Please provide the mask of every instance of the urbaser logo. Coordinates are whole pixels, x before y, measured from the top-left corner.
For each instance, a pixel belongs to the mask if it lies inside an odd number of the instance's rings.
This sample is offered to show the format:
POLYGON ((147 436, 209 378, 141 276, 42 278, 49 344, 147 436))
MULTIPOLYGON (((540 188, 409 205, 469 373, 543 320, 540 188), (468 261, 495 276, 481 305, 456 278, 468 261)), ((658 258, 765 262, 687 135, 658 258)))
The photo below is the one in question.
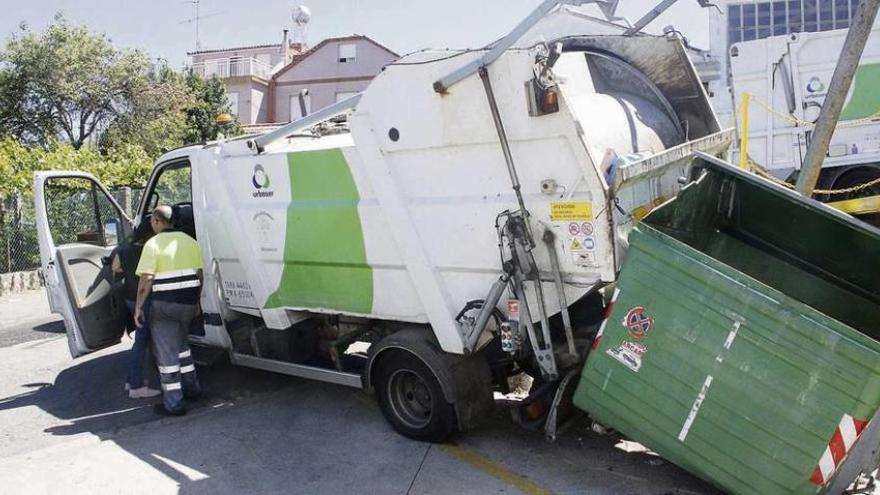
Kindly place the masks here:
POLYGON ((252 184, 256 191, 252 193, 254 198, 274 197, 274 191, 268 190, 271 184, 270 178, 261 164, 256 164, 254 167, 252 179, 252 184))

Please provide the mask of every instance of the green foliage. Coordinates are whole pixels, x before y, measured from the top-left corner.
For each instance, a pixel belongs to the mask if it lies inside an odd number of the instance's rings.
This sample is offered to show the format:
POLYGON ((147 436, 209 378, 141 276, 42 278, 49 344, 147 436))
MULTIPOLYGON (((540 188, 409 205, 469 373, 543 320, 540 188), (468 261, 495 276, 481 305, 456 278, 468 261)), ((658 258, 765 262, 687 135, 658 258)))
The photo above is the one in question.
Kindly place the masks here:
MULTIPOLYGON (((223 130, 216 122, 216 116, 229 111, 223 82, 215 78, 206 80, 191 71, 186 74, 177 73, 164 63, 152 64, 144 54, 136 50, 116 49, 105 36, 91 32, 86 27, 72 24, 59 15, 44 33, 33 33, 24 24, 0 52, 0 137, 9 136, 23 143, 57 151, 60 141, 75 149, 88 148, 83 144, 94 143, 108 157, 121 152, 122 160, 130 158, 132 147, 140 147, 147 156, 157 158, 163 151, 184 145, 217 139, 219 131, 228 136, 241 134, 238 123, 223 130)), ((95 157, 88 152, 81 160, 90 164, 95 157)))
POLYGON ((109 153, 122 146, 138 146, 144 149, 148 156, 157 157, 165 150, 176 148, 188 142, 188 134, 187 111, 198 103, 183 77, 163 64, 152 68, 147 78, 148 82, 142 91, 130 98, 128 112, 118 117, 101 136, 100 148, 109 153))
POLYGON ((96 132, 129 109, 131 99, 149 87, 148 77, 150 65, 146 55, 136 50, 116 50, 105 36, 93 33, 83 26, 72 25, 59 15, 44 33, 32 33, 25 25, 13 36, 0 56, 0 62, 4 67, 0 81, 0 129, 24 142, 46 145, 57 138, 62 138, 78 150, 96 132))
POLYGON ((32 191, 33 172, 43 170, 77 170, 94 174, 108 189, 126 186, 140 187, 144 185, 152 167, 152 160, 141 147, 133 145, 122 145, 114 149, 114 153, 104 154, 92 148, 75 149, 72 145, 65 143, 54 143, 47 148, 25 145, 12 138, 0 139, 0 200, 7 198, 16 192, 29 196, 32 191))

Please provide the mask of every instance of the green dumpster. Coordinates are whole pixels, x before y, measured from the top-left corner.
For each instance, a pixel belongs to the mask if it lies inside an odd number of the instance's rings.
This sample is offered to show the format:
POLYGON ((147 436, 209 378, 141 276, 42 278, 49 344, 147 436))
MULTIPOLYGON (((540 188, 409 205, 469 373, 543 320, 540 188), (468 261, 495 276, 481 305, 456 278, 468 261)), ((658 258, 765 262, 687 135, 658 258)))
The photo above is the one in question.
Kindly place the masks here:
POLYGON ((840 469, 880 401, 880 231, 757 177, 705 157, 701 177, 684 188, 678 197, 655 210, 633 229, 611 308, 585 365, 573 401, 598 421, 641 443, 694 474, 730 492, 742 494, 822 493, 840 469))

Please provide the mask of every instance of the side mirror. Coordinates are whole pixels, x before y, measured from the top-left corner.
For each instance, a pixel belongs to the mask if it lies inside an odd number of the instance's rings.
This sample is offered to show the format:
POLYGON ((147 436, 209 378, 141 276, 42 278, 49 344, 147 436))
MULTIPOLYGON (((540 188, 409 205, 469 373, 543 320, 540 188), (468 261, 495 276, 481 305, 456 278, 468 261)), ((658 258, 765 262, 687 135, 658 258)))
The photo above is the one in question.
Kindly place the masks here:
POLYGON ((103 227, 104 233, 104 240, 105 246, 112 246, 118 244, 119 234, 118 230, 119 224, 118 219, 112 218, 114 219, 109 219, 105 222, 103 227))

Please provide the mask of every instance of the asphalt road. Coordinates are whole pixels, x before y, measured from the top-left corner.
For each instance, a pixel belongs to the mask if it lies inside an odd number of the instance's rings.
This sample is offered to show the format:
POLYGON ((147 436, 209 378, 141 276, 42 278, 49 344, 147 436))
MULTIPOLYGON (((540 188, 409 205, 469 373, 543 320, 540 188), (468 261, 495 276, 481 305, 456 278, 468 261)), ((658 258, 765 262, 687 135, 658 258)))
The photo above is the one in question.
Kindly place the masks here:
POLYGON ((122 390, 129 342, 71 361, 63 333, 38 293, 30 293, 14 301, 0 297, 0 361, 5 369, 0 376, 0 476, 2 493, 364 493, 383 494, 554 493, 641 494, 718 493, 709 486, 634 443, 590 432, 587 418, 577 418, 555 443, 546 442, 541 434, 516 427, 502 407, 481 428, 440 446, 411 441, 395 433, 384 421, 372 397, 361 391, 222 364, 199 370, 205 396, 182 418, 160 418, 151 413, 152 400, 129 400, 122 390))
POLYGON ((19 294, 12 294, 0 297, 0 348, 31 341, 43 339, 54 334, 63 334, 65 330, 60 317, 49 313, 48 305, 44 291, 31 291, 19 294))

